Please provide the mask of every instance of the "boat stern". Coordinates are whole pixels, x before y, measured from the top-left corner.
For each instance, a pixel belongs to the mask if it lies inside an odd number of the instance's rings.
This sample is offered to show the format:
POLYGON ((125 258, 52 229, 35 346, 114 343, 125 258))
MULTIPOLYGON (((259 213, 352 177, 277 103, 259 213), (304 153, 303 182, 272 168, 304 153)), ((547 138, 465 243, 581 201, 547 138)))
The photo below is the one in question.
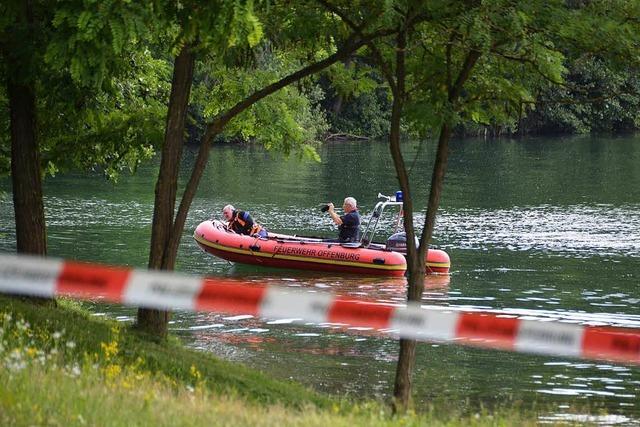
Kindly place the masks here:
POLYGON ((430 249, 427 251, 426 262, 426 270, 427 274, 448 274, 450 269, 450 257, 445 251, 437 249, 430 249))

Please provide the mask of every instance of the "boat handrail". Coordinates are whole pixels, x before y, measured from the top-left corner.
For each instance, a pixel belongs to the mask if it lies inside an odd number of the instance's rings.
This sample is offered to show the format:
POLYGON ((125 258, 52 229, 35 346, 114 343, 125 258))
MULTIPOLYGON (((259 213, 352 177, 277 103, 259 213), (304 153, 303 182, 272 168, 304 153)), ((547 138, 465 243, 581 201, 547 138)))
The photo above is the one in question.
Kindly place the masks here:
POLYGON ((384 198, 387 200, 377 202, 372 212, 366 227, 365 231, 364 231, 360 240, 362 247, 368 248, 371 244, 379 223, 380 218, 387 206, 403 206, 403 201, 395 201, 395 197, 383 195, 384 194, 379 193, 377 198, 384 198))

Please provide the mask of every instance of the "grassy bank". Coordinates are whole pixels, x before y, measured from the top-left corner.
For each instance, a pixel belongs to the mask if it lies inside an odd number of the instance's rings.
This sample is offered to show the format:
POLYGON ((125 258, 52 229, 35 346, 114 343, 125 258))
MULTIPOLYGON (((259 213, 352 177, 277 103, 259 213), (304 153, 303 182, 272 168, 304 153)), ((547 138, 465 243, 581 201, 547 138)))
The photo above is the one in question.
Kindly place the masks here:
POLYGON ((186 348, 176 342, 160 344, 149 341, 115 322, 94 318, 64 301, 58 308, 38 306, 0 296, 0 425, 265 425, 425 425, 534 425, 537 418, 531 414, 525 415, 514 409, 492 414, 461 416, 443 410, 392 418, 384 405, 374 402, 351 403, 318 394, 296 383, 279 381, 238 364, 221 361, 209 355, 186 348))

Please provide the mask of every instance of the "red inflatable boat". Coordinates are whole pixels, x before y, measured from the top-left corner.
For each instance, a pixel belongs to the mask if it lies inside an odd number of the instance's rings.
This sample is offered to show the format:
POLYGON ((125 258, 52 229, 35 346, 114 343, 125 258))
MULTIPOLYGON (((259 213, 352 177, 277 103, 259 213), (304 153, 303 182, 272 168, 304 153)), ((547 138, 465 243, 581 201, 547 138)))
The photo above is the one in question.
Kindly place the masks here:
MULTIPOLYGON (((224 259, 235 262, 273 267, 340 272, 370 275, 402 276, 407 268, 404 254, 383 248, 384 245, 372 244, 367 249, 357 244, 344 244, 329 242, 324 242, 320 239, 292 236, 270 233, 268 238, 263 238, 240 235, 226 230, 224 223, 215 220, 202 222, 194 231, 194 238, 200 247, 206 252, 224 259)), ((427 266, 429 272, 448 273, 450 265, 449 256, 443 251, 434 249, 428 251, 427 266)))
MULTIPOLYGON (((247 236, 228 231, 224 223, 216 220, 203 221, 194 231, 194 238, 199 246, 206 252, 228 261, 273 267, 351 273, 367 275, 403 276, 407 268, 404 253, 407 241, 394 240, 393 236, 384 244, 370 242, 385 205, 402 205, 389 197, 386 202, 378 202, 361 241, 356 243, 343 243, 329 242, 319 238, 294 236, 271 233, 265 238, 247 236)), ((447 253, 441 250, 429 249, 426 262, 427 273, 449 273, 450 259, 447 253)))

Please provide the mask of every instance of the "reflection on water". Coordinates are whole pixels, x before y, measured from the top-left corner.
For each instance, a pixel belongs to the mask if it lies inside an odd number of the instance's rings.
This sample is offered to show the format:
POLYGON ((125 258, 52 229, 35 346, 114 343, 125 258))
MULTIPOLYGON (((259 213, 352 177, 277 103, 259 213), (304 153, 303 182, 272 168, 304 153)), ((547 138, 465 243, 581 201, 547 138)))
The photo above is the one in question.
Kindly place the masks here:
MULTIPOLYGON (((555 320, 591 325, 640 327, 640 287, 640 138, 592 139, 508 141, 454 141, 435 237, 436 245, 447 250, 452 258, 452 275, 428 278, 421 303, 431 308, 453 310, 483 310, 526 319, 555 320)), ((200 252, 190 236, 196 225, 230 203, 247 210, 269 229, 291 234, 333 236, 337 232, 329 217, 317 211, 322 202, 339 202, 347 195, 355 196, 366 219, 379 192, 390 194, 396 190, 395 175, 385 144, 355 142, 323 145, 321 164, 285 160, 254 147, 216 146, 187 222, 177 266, 179 270, 314 291, 326 291, 393 304, 404 303, 405 281, 401 278, 368 278, 234 265, 200 252)), ((536 356, 426 343, 419 345, 415 389, 418 404, 443 399, 474 411, 479 405, 517 401, 547 403, 557 410, 541 418, 541 422, 639 423, 640 368, 547 356, 536 356)), ((170 328, 192 346, 269 372, 279 377, 296 379, 321 390, 384 398, 391 392, 398 343, 374 332, 328 324, 303 326, 290 320, 266 321, 247 316, 176 312, 170 328)), ((146 267, 156 165, 149 165, 114 186, 95 176, 63 175, 47 181, 45 191, 50 253, 56 256, 146 267)), ((413 171, 416 202, 424 205, 428 192, 433 144, 427 144, 413 171)), ((0 192, 0 250, 12 251, 15 245, 11 196, 0 192)), ((95 313, 131 323, 135 310, 121 306, 95 305, 95 313)), ((377 239, 384 240, 393 229, 393 217, 382 220, 377 239)), ((407 143, 406 158, 413 159, 417 145, 407 143)), ((186 152, 183 167, 192 163, 194 153, 186 152)), ((0 180, 0 190, 9 190, 9 182, 0 180)), ((418 212, 416 222, 421 225, 423 215, 418 212)))

